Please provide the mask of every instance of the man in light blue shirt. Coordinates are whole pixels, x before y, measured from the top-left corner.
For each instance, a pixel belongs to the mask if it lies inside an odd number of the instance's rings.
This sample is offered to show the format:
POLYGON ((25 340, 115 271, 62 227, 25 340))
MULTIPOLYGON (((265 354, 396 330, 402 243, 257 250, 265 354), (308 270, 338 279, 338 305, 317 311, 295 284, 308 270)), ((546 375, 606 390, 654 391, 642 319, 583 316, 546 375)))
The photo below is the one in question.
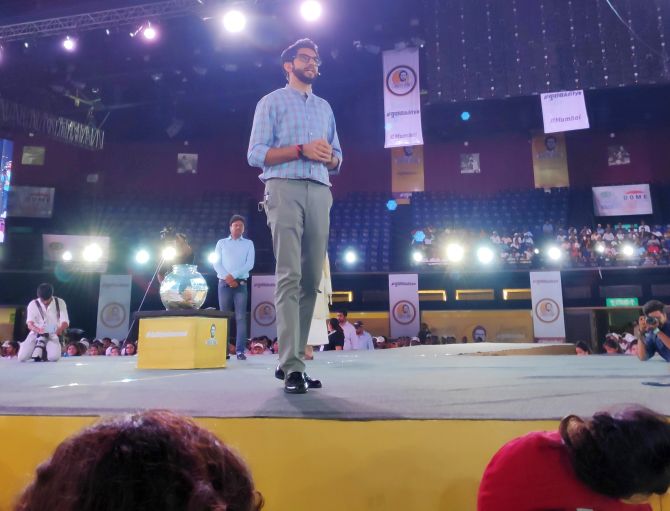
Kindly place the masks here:
POLYGON ((328 102, 312 93, 312 84, 318 76, 321 63, 317 46, 310 39, 301 39, 283 51, 281 59, 288 85, 269 94, 261 99, 256 108, 247 156, 249 165, 263 169, 260 178, 265 184, 264 206, 273 240, 277 281, 275 300, 279 346, 279 365, 274 376, 283 380, 286 393, 304 394, 308 388, 321 388, 321 383, 306 376, 303 359, 325 258, 329 231, 329 215, 332 204, 329 175, 339 172, 342 156, 332 110, 328 102))
POLYGON ((230 236, 218 241, 215 250, 216 257, 213 264, 219 280, 218 293, 220 311, 235 312, 236 328, 236 351, 238 360, 246 360, 245 351, 247 336, 247 312, 249 272, 254 268, 255 251, 253 242, 243 237, 245 226, 245 219, 239 215, 233 215, 229 222, 230 236))

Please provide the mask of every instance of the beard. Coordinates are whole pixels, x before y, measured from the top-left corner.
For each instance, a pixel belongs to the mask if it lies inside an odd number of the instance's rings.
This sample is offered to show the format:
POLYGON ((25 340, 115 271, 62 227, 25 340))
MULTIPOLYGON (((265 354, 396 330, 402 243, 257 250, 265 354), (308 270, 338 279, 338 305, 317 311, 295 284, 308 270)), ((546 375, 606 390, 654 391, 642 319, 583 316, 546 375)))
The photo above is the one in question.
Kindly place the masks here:
POLYGON ((316 71, 314 71, 314 76, 310 77, 306 75, 304 70, 300 69, 298 69, 294 67, 293 69, 293 73, 299 81, 300 81, 305 84, 311 85, 316 79, 317 75, 316 71))

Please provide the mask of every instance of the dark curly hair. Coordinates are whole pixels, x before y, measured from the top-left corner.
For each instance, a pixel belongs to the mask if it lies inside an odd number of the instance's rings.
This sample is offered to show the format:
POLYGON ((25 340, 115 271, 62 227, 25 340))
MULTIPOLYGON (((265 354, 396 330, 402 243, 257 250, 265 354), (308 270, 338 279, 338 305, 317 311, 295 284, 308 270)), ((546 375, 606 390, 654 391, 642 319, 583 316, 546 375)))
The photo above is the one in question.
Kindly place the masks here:
POLYGON ((259 511, 263 505, 262 495, 255 490, 251 475, 244 461, 214 435, 191 420, 168 411, 149 411, 100 422, 67 439, 58 446, 52 457, 38 468, 34 482, 29 485, 16 504, 15 511, 259 511))
POLYGON ((561 421, 559 432, 569 452, 571 463, 579 480, 596 492, 617 499, 626 498, 636 494, 665 494, 670 486, 670 425, 665 417, 643 407, 633 406, 614 414, 603 412, 595 414, 591 420, 584 420, 572 414, 561 421))

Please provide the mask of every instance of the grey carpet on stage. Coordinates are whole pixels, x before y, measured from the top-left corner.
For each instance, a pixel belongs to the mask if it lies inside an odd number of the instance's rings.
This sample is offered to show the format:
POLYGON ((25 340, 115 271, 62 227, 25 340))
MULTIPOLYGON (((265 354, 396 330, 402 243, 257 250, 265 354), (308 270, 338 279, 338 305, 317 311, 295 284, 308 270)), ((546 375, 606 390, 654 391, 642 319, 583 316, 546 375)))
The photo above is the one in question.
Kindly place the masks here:
POLYGON ((277 357, 272 355, 252 356, 246 361, 230 360, 227 368, 214 370, 137 370, 132 357, 87 357, 65 358, 56 363, 22 363, 0 360, 0 415, 105 415, 142 409, 164 408, 199 417, 268 417, 352 420, 405 419, 555 419, 571 413, 586 415, 621 404, 638 403, 670 416, 670 365, 658 358, 643 363, 631 356, 577 356, 567 355, 481 356, 487 352, 534 347, 538 345, 482 344, 425 346, 368 352, 334 352, 316 353, 316 359, 307 363, 310 375, 323 381, 324 387, 304 395, 285 395, 281 382, 273 377, 277 357))

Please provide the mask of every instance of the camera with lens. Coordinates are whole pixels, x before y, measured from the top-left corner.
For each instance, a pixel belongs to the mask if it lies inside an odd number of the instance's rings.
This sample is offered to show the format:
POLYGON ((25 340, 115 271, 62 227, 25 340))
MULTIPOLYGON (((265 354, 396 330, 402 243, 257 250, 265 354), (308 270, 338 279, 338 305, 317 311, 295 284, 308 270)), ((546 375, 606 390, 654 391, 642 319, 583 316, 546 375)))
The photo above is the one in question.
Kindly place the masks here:
POLYGON ((659 322, 658 318, 651 316, 645 316, 645 322, 647 326, 654 328, 658 326, 659 322))
POLYGON ((48 341, 48 336, 45 334, 41 334, 37 336, 35 347, 31 356, 31 357, 35 362, 39 362, 44 360, 46 352, 46 344, 48 341))

